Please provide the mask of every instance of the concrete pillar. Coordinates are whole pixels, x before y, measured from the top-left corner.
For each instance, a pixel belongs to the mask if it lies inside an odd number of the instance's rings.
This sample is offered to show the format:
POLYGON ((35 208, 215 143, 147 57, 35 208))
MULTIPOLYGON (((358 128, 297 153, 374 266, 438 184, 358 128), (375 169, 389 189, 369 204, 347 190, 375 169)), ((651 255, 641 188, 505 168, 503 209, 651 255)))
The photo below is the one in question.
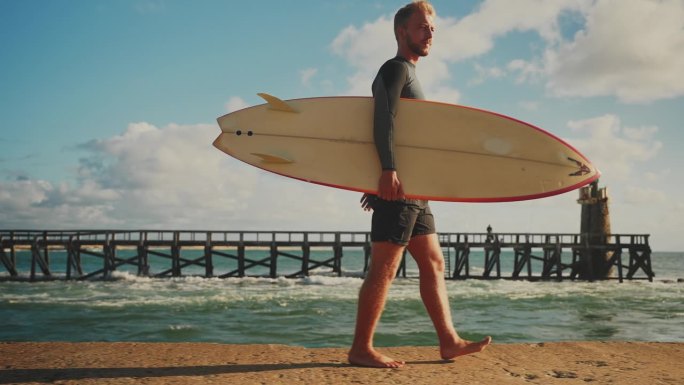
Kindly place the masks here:
POLYGON ((577 202, 582 205, 581 216, 581 240, 582 244, 592 246, 591 251, 585 255, 590 259, 582 263, 579 269, 579 279, 603 279, 611 277, 614 272, 613 266, 608 266, 608 262, 612 256, 613 252, 600 249, 600 247, 608 244, 611 232, 610 222, 609 201, 607 189, 598 187, 598 180, 591 184, 580 189, 580 197, 577 202))

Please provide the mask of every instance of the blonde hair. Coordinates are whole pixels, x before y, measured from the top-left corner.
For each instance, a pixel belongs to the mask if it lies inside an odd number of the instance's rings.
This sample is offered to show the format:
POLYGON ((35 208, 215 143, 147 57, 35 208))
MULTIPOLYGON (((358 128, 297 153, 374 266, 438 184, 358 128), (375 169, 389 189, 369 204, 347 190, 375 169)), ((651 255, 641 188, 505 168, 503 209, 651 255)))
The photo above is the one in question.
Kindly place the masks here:
POLYGON ((397 29, 401 26, 405 26, 408 21, 413 14, 417 11, 421 11, 431 16, 435 16, 435 11, 433 6, 426 0, 415 0, 398 10, 394 18, 394 27, 395 37, 397 37, 397 29))

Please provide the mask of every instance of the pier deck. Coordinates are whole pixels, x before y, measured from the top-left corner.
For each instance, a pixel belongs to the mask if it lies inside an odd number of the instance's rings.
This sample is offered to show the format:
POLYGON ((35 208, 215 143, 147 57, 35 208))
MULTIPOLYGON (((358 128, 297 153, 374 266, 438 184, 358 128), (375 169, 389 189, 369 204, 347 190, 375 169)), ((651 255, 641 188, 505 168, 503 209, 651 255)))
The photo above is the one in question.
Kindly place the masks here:
MULTIPOLYGON (((246 231, 94 230, 53 231, 17 230, 0 230, 0 278, 13 280, 80 279, 106 278, 123 266, 133 267, 138 275, 154 277, 182 277, 189 267, 202 268, 200 276, 225 278, 257 276, 276 277, 307 277, 313 269, 323 267, 340 276, 344 275, 345 255, 350 249, 362 250, 364 273, 367 269, 371 248, 370 235, 366 232, 246 231), (279 270, 279 261, 285 259, 294 260, 300 268, 296 271, 284 273, 279 270), (229 260, 234 268, 227 271, 216 272, 214 268, 218 260, 229 260), (150 258, 164 261, 165 268, 154 273, 150 272, 150 258), (86 271, 82 262, 84 258, 97 259, 99 268, 86 271), (60 252, 66 255, 65 266, 55 266, 52 255, 60 252), (18 258, 31 258, 28 271, 21 270, 18 258), (254 257, 254 250, 262 250, 261 257, 254 257), (135 250, 123 256, 122 250, 135 250), (324 251, 312 255, 312 250, 324 251), (254 273, 258 268, 263 272, 259 274, 254 273)), ((620 282, 624 279, 654 279, 648 234, 615 234, 606 236, 597 244, 588 244, 586 234, 547 234, 439 233, 439 238, 445 258, 445 278, 450 279, 504 279, 549 280, 579 279, 581 270, 592 281, 590 257, 597 252, 610 253, 610 258, 605 262, 620 282), (513 267, 512 272, 502 273, 502 260, 513 267)), ((407 277, 406 254, 398 272, 398 277, 407 277)))

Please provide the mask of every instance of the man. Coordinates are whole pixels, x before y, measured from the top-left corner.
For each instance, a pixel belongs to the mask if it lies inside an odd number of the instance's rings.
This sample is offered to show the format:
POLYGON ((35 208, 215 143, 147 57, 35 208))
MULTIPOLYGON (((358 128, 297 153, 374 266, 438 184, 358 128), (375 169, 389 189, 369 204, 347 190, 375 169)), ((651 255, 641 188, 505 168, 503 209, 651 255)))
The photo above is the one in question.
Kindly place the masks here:
POLYGON ((400 178, 401 169, 395 169, 393 146, 393 123, 400 98, 425 99, 415 74, 415 65, 420 57, 428 55, 434 30, 434 8, 426 1, 415 1, 400 9, 395 16, 394 27, 398 47, 397 56, 383 64, 373 83, 373 94, 375 102, 374 125, 374 137, 382 169, 377 196, 364 195, 361 206, 366 210, 373 210, 371 238, 372 242, 371 263, 366 277, 360 291, 354 341, 348 355, 349 362, 356 365, 373 367, 396 368, 403 366, 406 362, 388 357, 375 350, 373 346, 373 336, 384 307, 390 285, 394 278, 405 248, 409 251, 417 263, 420 273, 420 291, 423 302, 431 318, 439 339, 441 358, 446 359, 482 351, 491 341, 490 336, 478 342, 472 342, 461 339, 453 327, 444 278, 444 260, 436 232, 433 218, 427 201, 405 198, 400 178))

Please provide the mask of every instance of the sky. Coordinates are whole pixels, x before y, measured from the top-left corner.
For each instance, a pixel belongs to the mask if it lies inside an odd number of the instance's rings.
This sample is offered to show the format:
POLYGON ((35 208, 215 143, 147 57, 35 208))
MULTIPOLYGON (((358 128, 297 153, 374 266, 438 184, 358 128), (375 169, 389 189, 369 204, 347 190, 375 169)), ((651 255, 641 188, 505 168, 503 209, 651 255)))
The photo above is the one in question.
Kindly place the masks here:
MULTIPOLYGON (((379 66, 397 52, 392 30, 392 16, 407 0, 192 1, 170 0, 0 0, 0 229, 128 229, 336 231, 368 231, 371 217, 359 207, 360 194, 306 183, 267 173, 230 158, 210 145, 220 131, 215 118, 238 109, 263 103, 255 94, 264 91, 284 99, 336 95, 370 95, 370 85, 379 66)), ((573 145, 602 171, 601 186, 607 188, 613 234, 651 234, 650 243, 654 251, 684 251, 684 180, 680 168, 684 163, 684 0, 434 0, 436 30, 430 55, 418 62, 417 73, 428 99, 471 106, 501 113, 543 128, 573 145)), ((575 190, 558 196, 523 202, 476 204, 433 202, 432 206, 440 232, 483 232, 489 224, 497 232, 579 233, 581 207, 575 190)))

